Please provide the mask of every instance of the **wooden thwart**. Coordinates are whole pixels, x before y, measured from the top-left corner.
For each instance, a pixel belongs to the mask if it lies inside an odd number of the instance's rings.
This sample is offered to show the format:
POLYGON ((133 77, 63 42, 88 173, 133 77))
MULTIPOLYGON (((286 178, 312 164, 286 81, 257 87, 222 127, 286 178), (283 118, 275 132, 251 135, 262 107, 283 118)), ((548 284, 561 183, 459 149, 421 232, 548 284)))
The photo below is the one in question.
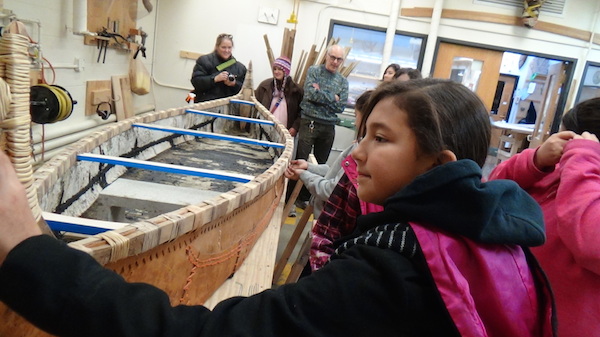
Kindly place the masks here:
POLYGON ((107 231, 121 228, 129 224, 126 223, 119 223, 112 221, 105 221, 76 217, 67 216, 48 212, 42 212, 42 216, 47 222, 51 229, 55 231, 61 231, 84 234, 93 235, 107 231))
POLYGON ((77 160, 96 162, 115 165, 119 165, 163 172, 182 174, 239 182, 248 182, 255 178, 254 176, 239 174, 216 170, 210 170, 155 162, 151 162, 129 158, 118 157, 87 153, 77 155, 77 160))
POLYGON ((285 144, 256 140, 251 138, 235 136, 231 136, 220 134, 213 133, 172 127, 164 126, 160 126, 152 124, 139 123, 135 123, 131 126, 138 127, 158 131, 168 132, 173 133, 213 139, 223 140, 241 143, 253 145, 258 145, 268 147, 281 148, 285 148, 285 144))
POLYGON ((271 121, 260 119, 245 117, 229 115, 225 115, 223 114, 205 111, 190 109, 186 109, 186 113, 191 113, 203 115, 218 118, 226 119, 230 120, 246 122, 250 123, 266 125, 275 125, 274 121, 271 121))

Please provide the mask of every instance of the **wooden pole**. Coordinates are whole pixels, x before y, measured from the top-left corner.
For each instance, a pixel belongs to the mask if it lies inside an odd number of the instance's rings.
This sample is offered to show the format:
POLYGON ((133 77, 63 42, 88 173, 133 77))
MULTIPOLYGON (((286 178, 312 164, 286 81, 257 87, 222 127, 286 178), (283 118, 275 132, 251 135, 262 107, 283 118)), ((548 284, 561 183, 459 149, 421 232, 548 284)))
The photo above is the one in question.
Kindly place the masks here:
POLYGON ((308 54, 307 60, 300 78, 298 82, 301 87, 303 87, 308 69, 311 65, 312 66, 316 57, 315 52, 316 46, 313 44, 309 53, 308 54))
POLYGON ((263 36, 267 49, 267 55, 269 63, 269 65, 271 65, 273 64, 275 59, 273 55, 272 51, 268 38, 267 34, 263 35, 263 36))
POLYGON ((286 47, 287 47, 285 55, 289 57, 290 61, 292 59, 293 55, 294 46, 295 42, 295 38, 296 30, 289 30, 289 33, 287 34, 286 47))
POLYGON ((299 83, 299 80, 303 70, 305 62, 306 62, 307 54, 303 49, 301 52, 300 60, 293 78, 294 82, 299 83))

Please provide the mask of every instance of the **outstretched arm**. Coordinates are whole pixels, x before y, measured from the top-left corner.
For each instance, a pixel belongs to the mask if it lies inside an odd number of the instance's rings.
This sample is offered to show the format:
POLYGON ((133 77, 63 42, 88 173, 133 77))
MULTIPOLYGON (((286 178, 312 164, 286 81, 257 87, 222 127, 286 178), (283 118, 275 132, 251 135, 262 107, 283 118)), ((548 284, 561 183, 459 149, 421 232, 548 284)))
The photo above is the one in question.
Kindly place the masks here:
POLYGON ((24 187, 19 180, 9 159, 1 150, 0 153, 0 220, 0 234, 0 267, 7 255, 17 244, 30 237, 42 234, 36 223, 28 203, 24 187))

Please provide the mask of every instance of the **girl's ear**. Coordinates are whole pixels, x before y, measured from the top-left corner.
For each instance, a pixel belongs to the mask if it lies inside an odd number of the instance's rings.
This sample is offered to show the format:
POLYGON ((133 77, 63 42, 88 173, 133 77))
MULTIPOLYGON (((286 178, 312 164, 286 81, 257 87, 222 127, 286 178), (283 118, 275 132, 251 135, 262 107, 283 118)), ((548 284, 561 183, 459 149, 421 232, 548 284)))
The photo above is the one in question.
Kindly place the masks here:
POLYGON ((436 163, 437 165, 441 165, 450 162, 457 161, 457 157, 456 156, 452 151, 448 150, 442 150, 438 155, 436 163))

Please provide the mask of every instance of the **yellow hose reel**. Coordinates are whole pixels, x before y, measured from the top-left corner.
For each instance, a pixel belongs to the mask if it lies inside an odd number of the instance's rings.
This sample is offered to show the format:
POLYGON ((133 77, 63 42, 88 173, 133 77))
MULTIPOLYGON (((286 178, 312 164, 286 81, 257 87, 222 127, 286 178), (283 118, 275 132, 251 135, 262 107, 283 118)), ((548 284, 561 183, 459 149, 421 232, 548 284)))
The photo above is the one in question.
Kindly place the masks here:
POLYGON ((73 100, 69 92, 65 89, 57 85, 38 84, 31 87, 30 100, 30 112, 32 120, 36 123, 41 124, 53 123, 64 120, 70 116, 73 110, 73 106, 78 102, 73 100))

